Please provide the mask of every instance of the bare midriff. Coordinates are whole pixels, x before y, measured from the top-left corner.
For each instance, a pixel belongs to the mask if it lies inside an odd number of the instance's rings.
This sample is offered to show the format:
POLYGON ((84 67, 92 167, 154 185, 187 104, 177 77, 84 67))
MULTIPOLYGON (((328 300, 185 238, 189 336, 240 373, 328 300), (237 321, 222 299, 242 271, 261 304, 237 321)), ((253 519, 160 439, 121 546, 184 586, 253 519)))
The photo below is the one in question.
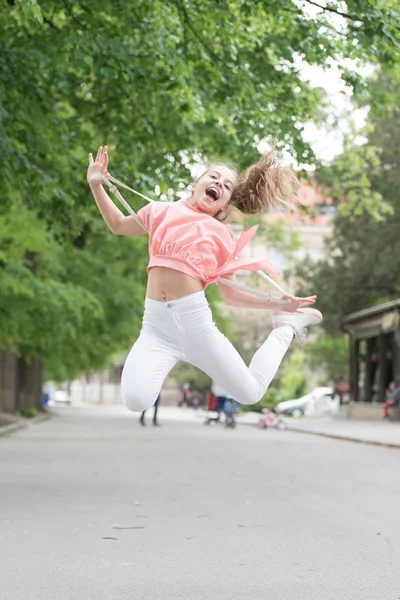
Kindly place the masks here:
POLYGON ((147 286, 146 296, 151 299, 162 302, 168 302, 203 290, 204 286, 201 281, 179 271, 164 267, 152 267, 149 272, 147 286))

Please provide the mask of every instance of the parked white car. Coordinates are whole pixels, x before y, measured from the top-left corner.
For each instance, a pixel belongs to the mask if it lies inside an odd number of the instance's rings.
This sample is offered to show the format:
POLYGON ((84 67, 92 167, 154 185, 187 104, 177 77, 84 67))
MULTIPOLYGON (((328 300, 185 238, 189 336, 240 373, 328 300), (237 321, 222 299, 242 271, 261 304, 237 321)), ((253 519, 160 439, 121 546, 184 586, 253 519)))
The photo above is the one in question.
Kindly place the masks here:
POLYGON ((58 404, 71 404, 71 399, 69 394, 65 389, 59 388, 51 381, 46 381, 43 386, 43 393, 45 397, 45 404, 50 407, 54 406, 58 404))
POLYGON ((67 390, 57 389, 55 392, 54 396, 54 400, 56 404, 71 404, 71 400, 67 390))
POLYGON ((329 387, 317 387, 310 393, 300 398, 279 403, 275 408, 275 412, 279 414, 289 415, 294 417, 299 418, 306 414, 312 416, 321 416, 327 414, 333 414, 338 412, 340 404, 339 396, 335 394, 333 388, 329 387))

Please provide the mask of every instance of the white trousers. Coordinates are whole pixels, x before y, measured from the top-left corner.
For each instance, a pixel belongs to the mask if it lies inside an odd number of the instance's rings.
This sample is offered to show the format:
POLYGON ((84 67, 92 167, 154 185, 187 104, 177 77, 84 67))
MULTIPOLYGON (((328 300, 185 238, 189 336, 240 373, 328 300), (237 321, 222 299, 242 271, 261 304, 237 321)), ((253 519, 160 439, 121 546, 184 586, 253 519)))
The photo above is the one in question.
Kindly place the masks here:
POLYGON ((139 337, 129 353, 122 372, 121 389, 122 399, 127 408, 135 412, 142 412, 153 405, 160 391, 166 377, 180 359, 188 362, 205 372, 233 398, 241 404, 254 404, 262 398, 271 382, 293 338, 294 332, 290 326, 282 326, 273 330, 261 347, 254 355, 248 368, 229 340, 221 333, 214 323, 204 292, 199 292, 167 303, 160 302, 146 298, 142 329, 139 337))

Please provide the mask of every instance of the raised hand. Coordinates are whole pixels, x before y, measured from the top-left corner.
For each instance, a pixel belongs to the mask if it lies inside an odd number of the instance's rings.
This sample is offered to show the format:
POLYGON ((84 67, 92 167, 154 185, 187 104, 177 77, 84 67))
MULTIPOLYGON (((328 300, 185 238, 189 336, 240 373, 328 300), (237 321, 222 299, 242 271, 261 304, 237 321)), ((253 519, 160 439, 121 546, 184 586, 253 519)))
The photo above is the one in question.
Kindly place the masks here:
POLYGON ((286 312, 297 312, 299 309, 307 307, 316 302, 316 295, 302 298, 294 296, 289 294, 284 294, 281 298, 288 301, 284 306, 283 310, 286 312))
POLYGON ((87 180, 89 184, 102 183, 104 176, 108 177, 109 175, 107 169, 109 157, 108 156, 108 146, 100 147, 97 152, 96 159, 97 160, 93 160, 93 156, 90 152, 89 157, 89 165, 87 173, 87 180))

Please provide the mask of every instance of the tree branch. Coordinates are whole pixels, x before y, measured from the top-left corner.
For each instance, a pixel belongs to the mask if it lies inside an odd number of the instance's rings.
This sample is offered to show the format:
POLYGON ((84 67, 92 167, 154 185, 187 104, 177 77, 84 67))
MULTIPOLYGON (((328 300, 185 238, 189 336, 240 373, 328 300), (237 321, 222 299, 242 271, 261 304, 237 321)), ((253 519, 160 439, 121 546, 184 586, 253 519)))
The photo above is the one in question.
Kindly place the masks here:
POLYGON ((61 31, 52 21, 44 16, 43 17, 43 21, 53 29, 59 32, 60 31, 61 31))
POLYGON ((63 3, 67 12, 69 15, 77 24, 82 30, 85 30, 86 28, 79 20, 74 14, 68 2, 68 0, 62 0, 63 3))
MULTIPOLYGON (((56 31, 60 31, 60 29, 49 19, 44 16, 43 17, 43 21, 52 28, 56 30, 56 31)), ((15 6, 15 0, 6 0, 6 3, 10 6, 15 6)))
MULTIPOLYGON (((323 11, 327 11, 336 14, 345 18, 353 21, 357 21, 363 23, 363 20, 358 17, 358 16, 342 12, 338 10, 331 7, 325 6, 323 6, 319 4, 313 0, 304 0, 308 3, 322 9, 323 11)), ((399 31, 400 31, 400 26, 396 26, 395 29, 399 31)))
POLYGON ((355 21, 362 21, 359 17, 350 14, 344 13, 338 10, 331 7, 325 6, 323 6, 312 0, 304 0, 308 3, 322 9, 322 10, 334 13, 345 18, 355 21))
POLYGON ((179 0, 174 0, 175 3, 178 9, 178 12, 182 12, 184 24, 188 27, 194 36, 200 43, 206 51, 209 56, 213 59, 221 64, 226 64, 223 60, 209 48, 203 39, 192 25, 188 14, 186 8, 183 3, 179 0))
POLYGON ((80 3, 80 7, 86 12, 90 14, 92 14, 92 11, 85 5, 81 2, 80 3))

